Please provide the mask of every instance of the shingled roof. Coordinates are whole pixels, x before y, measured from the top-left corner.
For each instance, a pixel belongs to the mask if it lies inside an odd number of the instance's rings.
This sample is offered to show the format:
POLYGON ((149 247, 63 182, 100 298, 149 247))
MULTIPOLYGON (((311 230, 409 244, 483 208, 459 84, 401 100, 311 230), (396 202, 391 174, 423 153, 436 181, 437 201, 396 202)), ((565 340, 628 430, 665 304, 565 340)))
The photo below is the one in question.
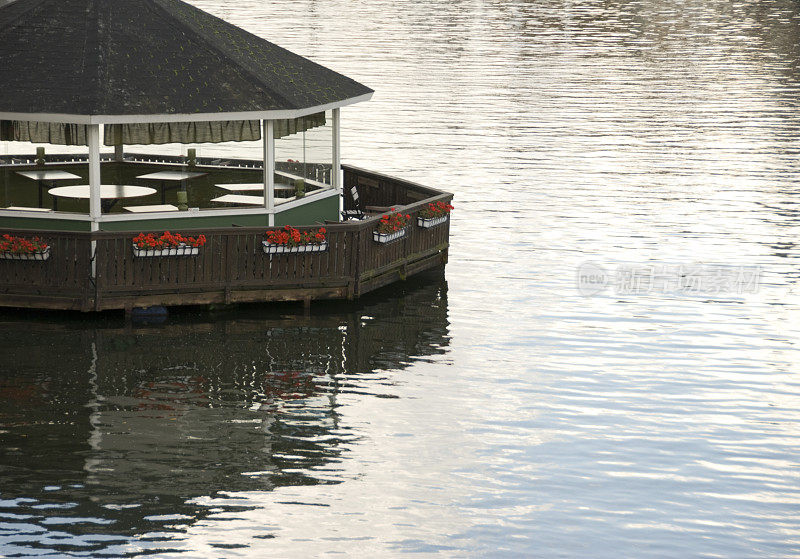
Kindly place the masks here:
POLYGON ((370 98, 372 89, 280 47, 179 0, 11 0, 0 0, 0 118, 10 118, 84 123, 201 120, 217 120, 237 118, 292 118, 370 98))

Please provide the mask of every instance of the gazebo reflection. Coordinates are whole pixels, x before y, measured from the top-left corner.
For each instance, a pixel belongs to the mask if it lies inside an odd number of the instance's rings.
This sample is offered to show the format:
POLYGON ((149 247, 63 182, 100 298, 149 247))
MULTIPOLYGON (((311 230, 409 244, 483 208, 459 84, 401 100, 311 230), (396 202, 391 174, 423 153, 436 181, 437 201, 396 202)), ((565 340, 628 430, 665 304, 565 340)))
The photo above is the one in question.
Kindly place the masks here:
POLYGON ((35 509, 46 528, 48 516, 91 518, 96 522, 58 528, 73 534, 104 532, 126 538, 142 530, 142 519, 161 515, 200 518, 205 513, 189 501, 221 492, 262 491, 285 485, 340 483, 335 465, 358 436, 347 429, 336 399, 343 392, 356 391, 365 398, 374 393, 375 377, 385 379, 378 390, 385 395, 387 369, 402 369, 418 358, 445 352, 448 344, 446 285, 440 277, 422 282, 408 282, 407 293, 364 301, 360 306, 330 305, 314 316, 286 315, 265 308, 241 309, 234 317, 200 320, 192 315, 173 316, 167 325, 141 327, 71 321, 58 324, 39 323, 9 314, 1 315, 10 337, 6 362, 17 364, 0 381, 0 463, 5 479, 0 495, 0 512, 18 513, 35 509))

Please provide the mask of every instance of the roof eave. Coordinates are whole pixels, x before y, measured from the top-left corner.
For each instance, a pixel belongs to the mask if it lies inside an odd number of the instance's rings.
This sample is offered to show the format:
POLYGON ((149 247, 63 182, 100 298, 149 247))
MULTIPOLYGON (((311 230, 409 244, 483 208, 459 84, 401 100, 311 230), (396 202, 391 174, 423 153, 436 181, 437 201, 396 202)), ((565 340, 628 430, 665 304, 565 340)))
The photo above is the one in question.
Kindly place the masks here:
POLYGON ((374 93, 372 91, 362 95, 335 102, 300 109, 261 111, 227 112, 180 114, 107 115, 82 115, 38 113, 0 112, 0 120, 10 120, 80 124, 118 124, 141 123, 172 122, 224 121, 235 120, 268 120, 291 119, 300 117, 346 106, 356 103, 370 100, 374 93))

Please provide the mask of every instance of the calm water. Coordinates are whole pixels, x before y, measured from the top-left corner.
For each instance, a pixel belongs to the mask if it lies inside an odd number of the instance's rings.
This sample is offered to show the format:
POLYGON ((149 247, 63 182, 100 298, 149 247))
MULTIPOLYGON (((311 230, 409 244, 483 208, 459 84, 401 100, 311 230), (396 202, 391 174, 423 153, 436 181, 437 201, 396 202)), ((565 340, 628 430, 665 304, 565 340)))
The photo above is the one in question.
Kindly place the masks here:
POLYGON ((373 101, 343 110, 344 161, 445 188, 456 193, 451 255, 445 278, 431 276, 352 305, 317 305, 309 318, 295 307, 252 308, 221 314, 180 312, 163 325, 128 326, 116 317, 0 314, 4 339, 0 389, 0 555, 234 557, 354 556, 725 557, 800 557, 800 297, 797 238, 800 231, 800 5, 790 0, 511 2, 270 2, 203 0, 196 5, 376 88, 373 101))

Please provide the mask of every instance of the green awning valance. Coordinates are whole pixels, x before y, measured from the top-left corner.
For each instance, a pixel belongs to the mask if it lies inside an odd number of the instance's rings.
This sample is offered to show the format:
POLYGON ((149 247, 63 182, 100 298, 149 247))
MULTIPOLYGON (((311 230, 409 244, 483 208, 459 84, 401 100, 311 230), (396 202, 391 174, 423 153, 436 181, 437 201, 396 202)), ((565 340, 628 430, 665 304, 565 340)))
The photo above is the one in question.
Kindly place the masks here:
POLYGON ((326 122, 325 112, 318 113, 294 119, 275 120, 273 135, 276 139, 285 137, 289 135, 305 131, 320 126, 324 126, 326 122))
POLYGON ((64 145, 87 145, 87 136, 86 125, 29 121, 20 121, 0 120, 0 141, 15 141, 37 143, 46 143, 64 145))
POLYGON ((260 120, 238 120, 232 121, 171 122, 163 123, 145 123, 104 125, 104 144, 108 146, 121 144, 128 145, 143 145, 177 143, 185 144, 206 143, 216 143, 232 141, 256 141, 261 139, 260 120))
MULTIPOLYGON (((259 120, 233 120, 228 121, 173 122, 159 123, 109 124, 104 126, 104 142, 106 146, 121 145, 143 145, 177 143, 185 144, 216 143, 234 141, 257 141, 261 139, 261 128, 259 120)), ((87 126, 77 124, 0 120, 0 140, 67 145, 87 145, 87 126)), ((326 124, 325 112, 321 112, 296 119, 274 120, 274 138, 281 138, 326 124)))

